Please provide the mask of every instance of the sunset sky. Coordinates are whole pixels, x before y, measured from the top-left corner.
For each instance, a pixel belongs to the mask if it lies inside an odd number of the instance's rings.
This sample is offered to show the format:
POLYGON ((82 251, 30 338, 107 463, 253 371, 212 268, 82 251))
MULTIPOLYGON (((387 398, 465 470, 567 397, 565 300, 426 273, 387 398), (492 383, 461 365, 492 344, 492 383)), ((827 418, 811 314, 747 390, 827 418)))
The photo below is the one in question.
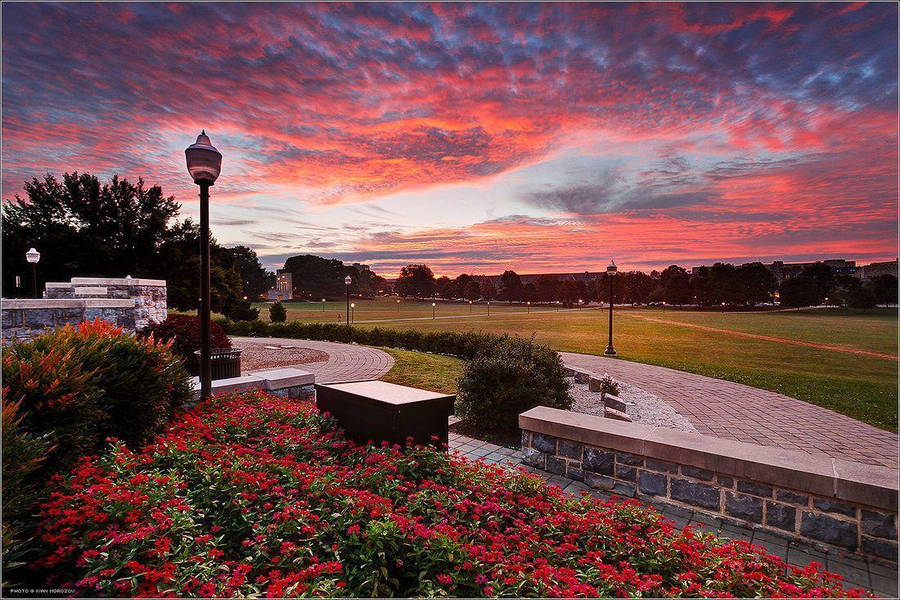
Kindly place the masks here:
POLYGON ((427 262, 437 274, 600 270, 613 256, 624 270, 728 261, 846 257, 864 262, 897 258, 898 73, 897 4, 762 5, 592 4, 195 4, 3 4, 2 198, 11 200, 29 177, 76 170, 156 182, 183 204, 183 215, 198 214, 197 191, 186 173, 183 151, 204 127, 224 156, 222 175, 212 191, 212 232, 224 245, 244 244, 254 248, 268 267, 279 266, 288 255, 307 253, 367 263, 388 277, 410 262, 427 262))

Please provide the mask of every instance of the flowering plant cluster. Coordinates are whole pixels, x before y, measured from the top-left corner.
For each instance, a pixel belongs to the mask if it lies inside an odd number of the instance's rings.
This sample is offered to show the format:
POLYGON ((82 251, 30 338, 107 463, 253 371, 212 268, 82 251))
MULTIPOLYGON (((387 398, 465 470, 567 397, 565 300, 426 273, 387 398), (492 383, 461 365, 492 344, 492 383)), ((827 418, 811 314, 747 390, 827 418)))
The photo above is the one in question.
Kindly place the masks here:
POLYGON ((719 541, 691 530, 677 531, 669 520, 633 502, 601 502, 589 496, 574 499, 532 475, 466 461, 428 447, 357 446, 345 439, 328 416, 318 413, 312 403, 291 401, 258 393, 212 398, 180 416, 171 428, 137 453, 118 442, 101 458, 83 460, 69 477, 61 480, 41 511, 43 555, 35 567, 48 586, 74 588, 77 595, 214 596, 636 596, 857 596, 841 587, 836 576, 819 572, 815 564, 799 570, 744 543, 719 541))

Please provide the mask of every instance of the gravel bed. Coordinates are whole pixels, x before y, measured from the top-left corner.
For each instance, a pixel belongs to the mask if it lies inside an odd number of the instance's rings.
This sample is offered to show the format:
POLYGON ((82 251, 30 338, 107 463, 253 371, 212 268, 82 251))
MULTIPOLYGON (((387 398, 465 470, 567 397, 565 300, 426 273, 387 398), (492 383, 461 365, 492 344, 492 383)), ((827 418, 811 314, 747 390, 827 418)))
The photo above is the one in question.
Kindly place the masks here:
POLYGON ((241 359, 241 369, 243 373, 258 370, 284 367, 293 365, 327 361, 329 356, 326 352, 302 347, 300 343, 283 346, 269 342, 260 343, 240 341, 239 346, 242 350, 241 359))
MULTIPOLYGON (((664 427, 689 432, 698 432, 689 420, 660 398, 633 385, 618 381, 620 392, 617 396, 627 403, 626 412, 633 422, 658 427, 664 427)), ((571 411, 575 412, 600 416, 604 416, 604 406, 601 400, 601 393, 589 391, 588 385, 575 383, 573 378, 569 378, 570 392, 574 400, 571 411)))

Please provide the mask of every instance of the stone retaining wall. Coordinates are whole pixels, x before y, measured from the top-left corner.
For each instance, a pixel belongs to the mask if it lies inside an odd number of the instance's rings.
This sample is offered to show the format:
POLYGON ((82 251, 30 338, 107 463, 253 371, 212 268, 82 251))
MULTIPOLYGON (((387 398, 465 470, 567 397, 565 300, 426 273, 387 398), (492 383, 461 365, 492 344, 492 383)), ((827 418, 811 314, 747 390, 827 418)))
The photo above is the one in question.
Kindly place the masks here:
POLYGON ((639 425, 539 406, 520 415, 523 461, 530 466, 584 482, 589 486, 658 503, 680 505, 728 520, 754 525, 786 537, 810 541, 897 562, 897 530, 898 472, 886 468, 683 432, 639 425))
POLYGON ((78 277, 67 283, 47 282, 44 299, 2 299, 2 339, 27 339, 47 329, 99 318, 128 329, 141 329, 153 322, 165 321, 167 310, 167 295, 165 280, 121 278, 96 278, 78 277))

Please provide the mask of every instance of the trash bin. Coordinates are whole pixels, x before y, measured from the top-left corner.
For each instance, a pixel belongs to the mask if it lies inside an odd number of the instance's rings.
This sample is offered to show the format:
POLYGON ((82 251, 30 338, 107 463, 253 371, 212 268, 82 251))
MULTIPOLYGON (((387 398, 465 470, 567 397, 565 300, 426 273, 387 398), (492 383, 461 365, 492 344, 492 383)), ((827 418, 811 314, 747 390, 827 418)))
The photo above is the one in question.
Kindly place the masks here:
MULTIPOLYGON (((217 348, 211 350, 210 354, 211 372, 211 380, 217 380, 241 376, 241 371, 240 360, 242 349, 238 348, 217 348)), ((194 352, 196 365, 199 373, 200 355, 200 350, 194 352)))

